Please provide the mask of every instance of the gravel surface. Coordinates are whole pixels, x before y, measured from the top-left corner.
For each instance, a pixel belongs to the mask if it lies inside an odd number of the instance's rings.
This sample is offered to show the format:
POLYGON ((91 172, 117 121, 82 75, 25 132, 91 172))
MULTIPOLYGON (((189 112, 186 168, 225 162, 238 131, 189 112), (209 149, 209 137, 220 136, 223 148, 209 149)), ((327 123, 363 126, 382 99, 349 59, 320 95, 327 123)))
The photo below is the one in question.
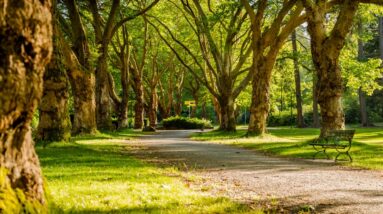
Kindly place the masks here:
POLYGON ((317 213, 383 213, 383 171, 359 170, 342 167, 331 161, 295 160, 284 158, 278 158, 267 156, 261 153, 226 145, 194 141, 187 138, 194 131, 176 131, 160 131, 156 134, 143 137, 137 140, 137 144, 144 149, 138 152, 153 160, 164 161, 181 166, 203 178, 194 186, 215 195, 222 195, 258 207, 268 207, 276 212, 297 212, 304 209, 317 213))

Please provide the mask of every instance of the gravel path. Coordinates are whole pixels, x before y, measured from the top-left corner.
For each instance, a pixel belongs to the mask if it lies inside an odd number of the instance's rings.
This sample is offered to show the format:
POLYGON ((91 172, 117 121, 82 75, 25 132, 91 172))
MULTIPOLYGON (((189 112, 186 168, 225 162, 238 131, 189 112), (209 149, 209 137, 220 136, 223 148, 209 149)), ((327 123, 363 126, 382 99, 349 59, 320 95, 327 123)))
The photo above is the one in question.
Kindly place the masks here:
POLYGON ((317 213, 383 213, 383 171, 358 170, 341 167, 329 161, 293 160, 285 158, 278 158, 267 156, 261 153, 225 145, 203 142, 191 141, 188 137, 192 131, 159 131, 158 134, 143 137, 138 140, 138 144, 146 148, 141 152, 152 159, 161 160, 174 163, 189 169, 203 178, 198 185, 202 190, 217 194, 222 195, 257 206, 271 206, 279 212, 294 212, 302 207, 313 210, 317 213))

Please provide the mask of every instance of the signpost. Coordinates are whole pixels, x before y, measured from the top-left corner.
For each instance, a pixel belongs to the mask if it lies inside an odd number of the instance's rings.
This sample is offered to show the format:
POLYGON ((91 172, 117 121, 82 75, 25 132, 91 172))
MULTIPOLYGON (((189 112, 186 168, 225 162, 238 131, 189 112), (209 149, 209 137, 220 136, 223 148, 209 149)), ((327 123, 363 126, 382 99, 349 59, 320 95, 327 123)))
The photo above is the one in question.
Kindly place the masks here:
POLYGON ((185 101, 184 103, 187 107, 188 105, 189 111, 189 119, 190 117, 191 111, 191 107, 195 107, 196 105, 195 101, 193 100, 188 100, 190 101, 185 101))

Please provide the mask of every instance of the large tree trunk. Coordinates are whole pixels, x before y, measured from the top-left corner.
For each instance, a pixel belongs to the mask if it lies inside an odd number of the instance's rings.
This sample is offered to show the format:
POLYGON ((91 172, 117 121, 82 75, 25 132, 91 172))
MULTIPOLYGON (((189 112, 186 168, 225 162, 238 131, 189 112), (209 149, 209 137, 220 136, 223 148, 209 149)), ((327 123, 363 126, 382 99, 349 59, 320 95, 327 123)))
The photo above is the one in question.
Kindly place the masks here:
POLYGON ((230 131, 236 131, 236 120, 235 116, 234 99, 232 96, 228 95, 229 96, 222 96, 218 99, 220 107, 220 114, 221 118, 219 130, 230 131))
MULTIPOLYGON (((252 85, 252 100, 250 108, 250 116, 249 121, 248 134, 253 135, 261 135, 266 132, 267 118, 269 113, 270 107, 270 88, 271 74, 272 68, 274 63, 267 63, 263 57, 260 61, 255 59, 254 68, 255 69, 254 74, 252 85)), ((268 61, 273 59, 270 58, 268 61)))
POLYGON ((308 24, 308 31, 311 37, 311 49, 313 62, 316 70, 316 74, 318 78, 316 88, 318 100, 321 110, 322 123, 321 132, 321 136, 326 136, 330 130, 337 130, 345 128, 345 121, 341 99, 343 90, 342 85, 342 78, 339 63, 339 56, 345 42, 346 37, 353 23, 353 19, 358 7, 358 1, 345 0, 340 7, 340 11, 335 24, 331 32, 327 32, 325 24, 326 16, 323 8, 317 7, 313 7, 306 5, 309 17, 308 24))
POLYGON ((296 31, 294 30, 291 35, 293 51, 294 59, 294 70, 295 88, 297 116, 297 127, 300 128, 304 127, 305 126, 304 122, 303 113, 302 103, 301 86, 300 72, 299 68, 298 59, 297 40, 296 35, 296 31))
MULTIPOLYGON (((33 207, 26 207, 27 202, 33 206, 46 205, 42 176, 39 161, 34 149, 34 145, 31 134, 30 124, 41 97, 43 89, 43 79, 44 69, 48 62, 52 51, 51 9, 51 1, 32 1, 20 0, 18 1, 1 1, 0 6, 0 48, 0 151, 1 182, 0 191, 2 196, 6 190, 17 191, 20 203, 25 203, 15 209, 7 205, 12 199, 13 195, 6 192, 5 198, 1 198, 0 210, 6 213, 25 213, 32 212, 33 207), (26 202, 19 193, 20 189, 24 193, 26 202)), ((37 213, 45 210, 35 211, 37 213)))
POLYGON ((142 79, 135 76, 133 76, 134 85, 133 87, 135 94, 135 104, 134 108, 135 114, 134 128, 137 129, 141 129, 143 128, 144 112, 144 91, 142 83, 142 79))
POLYGON ((201 108, 201 117, 204 119, 208 119, 207 116, 206 104, 206 100, 203 100, 201 108))
POLYGON ((93 133, 97 130, 96 121, 96 112, 95 89, 95 81, 94 72, 92 69, 90 61, 90 53, 88 43, 83 24, 82 23, 78 8, 74 0, 65 0, 66 7, 67 6, 72 29, 72 38, 73 48, 70 48, 67 42, 62 38, 60 38, 62 48, 63 48, 64 61, 68 70, 68 75, 71 85, 74 102, 74 116, 72 126, 72 134, 86 134, 93 133))
MULTIPOLYGON (((62 63, 61 64, 62 56, 58 43, 57 33, 55 33, 53 47, 54 50, 51 62, 48 64, 47 69, 44 75, 43 94, 39 107, 39 118, 37 138, 40 140, 49 141, 66 141, 70 138, 71 124, 68 109, 68 105, 69 91, 68 93, 69 84, 66 73, 62 63)), ((53 31, 57 32, 57 29, 53 31)), ((56 28, 54 23, 54 28, 56 28)))

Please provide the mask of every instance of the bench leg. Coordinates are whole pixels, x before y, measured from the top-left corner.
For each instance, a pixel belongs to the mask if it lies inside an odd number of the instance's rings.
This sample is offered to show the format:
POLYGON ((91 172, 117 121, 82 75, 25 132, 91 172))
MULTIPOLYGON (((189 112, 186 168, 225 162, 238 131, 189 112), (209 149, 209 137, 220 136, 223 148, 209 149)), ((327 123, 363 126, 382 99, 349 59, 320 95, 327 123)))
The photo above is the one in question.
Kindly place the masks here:
POLYGON ((338 158, 341 154, 345 154, 348 158, 351 163, 353 160, 350 154, 349 155, 349 151, 345 151, 347 152, 339 152, 335 159, 335 162, 338 162, 338 158))
POLYGON ((338 153, 335 159, 335 163, 336 162, 338 161, 338 157, 342 154, 345 154, 348 158, 351 163, 353 160, 349 152, 351 148, 351 144, 350 146, 343 148, 346 150, 343 150, 343 151, 337 148, 336 149, 336 150, 338 153))
POLYGON ((317 152, 314 154, 313 159, 315 160, 317 155, 320 153, 324 153, 326 155, 327 159, 331 159, 330 158, 326 152, 326 148, 321 147, 319 150, 314 144, 313 147, 317 152))

